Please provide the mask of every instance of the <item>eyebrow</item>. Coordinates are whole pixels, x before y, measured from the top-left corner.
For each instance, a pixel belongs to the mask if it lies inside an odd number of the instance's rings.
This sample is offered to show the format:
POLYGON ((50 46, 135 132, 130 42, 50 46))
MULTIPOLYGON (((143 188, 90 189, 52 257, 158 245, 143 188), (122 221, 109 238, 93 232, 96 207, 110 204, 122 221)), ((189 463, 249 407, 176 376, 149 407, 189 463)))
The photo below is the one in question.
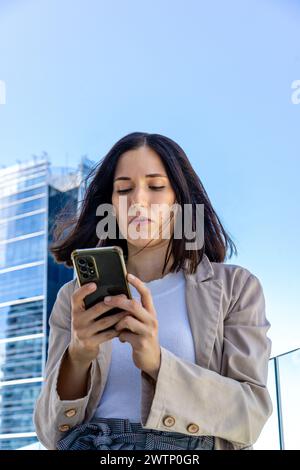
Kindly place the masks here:
MULTIPOLYGON (((153 178, 151 177, 162 177, 167 178, 167 176, 162 174, 157 173, 154 173, 146 175, 147 179, 149 177, 153 178)), ((119 177, 114 179, 114 182, 118 180, 130 180, 131 178, 125 176, 121 176, 119 177)))

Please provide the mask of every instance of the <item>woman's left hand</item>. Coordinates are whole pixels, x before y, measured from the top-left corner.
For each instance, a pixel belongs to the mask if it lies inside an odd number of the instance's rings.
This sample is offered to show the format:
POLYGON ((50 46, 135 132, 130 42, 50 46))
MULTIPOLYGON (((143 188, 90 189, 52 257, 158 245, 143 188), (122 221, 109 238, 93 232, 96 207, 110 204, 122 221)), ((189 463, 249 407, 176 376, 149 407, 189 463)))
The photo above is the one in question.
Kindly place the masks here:
POLYGON ((120 342, 130 342, 133 352, 133 360, 136 366, 156 380, 159 371, 161 356, 160 345, 158 339, 158 324, 157 315, 153 304, 151 292, 140 279, 135 276, 131 279, 131 275, 127 275, 128 281, 139 291, 141 298, 141 302, 135 299, 129 299, 125 296, 111 296, 109 301, 104 298, 105 304, 114 307, 118 307, 129 313, 115 324, 115 329, 121 332, 119 336, 120 342))

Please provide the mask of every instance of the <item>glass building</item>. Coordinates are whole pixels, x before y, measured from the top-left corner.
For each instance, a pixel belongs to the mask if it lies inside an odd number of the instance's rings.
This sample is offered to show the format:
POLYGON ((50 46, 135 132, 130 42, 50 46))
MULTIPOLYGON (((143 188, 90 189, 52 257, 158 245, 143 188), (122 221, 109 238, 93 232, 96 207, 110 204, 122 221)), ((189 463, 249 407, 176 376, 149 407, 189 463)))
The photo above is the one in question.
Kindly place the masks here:
POLYGON ((67 203, 71 213, 76 213, 84 189, 81 183, 93 163, 83 156, 78 168, 51 167, 48 157, 44 155, 23 163, 0 169, 0 449, 15 449, 37 441, 32 418, 34 404, 40 390, 47 350, 48 320, 59 288, 74 277, 74 270, 55 263, 47 248, 51 240, 54 217, 67 203))

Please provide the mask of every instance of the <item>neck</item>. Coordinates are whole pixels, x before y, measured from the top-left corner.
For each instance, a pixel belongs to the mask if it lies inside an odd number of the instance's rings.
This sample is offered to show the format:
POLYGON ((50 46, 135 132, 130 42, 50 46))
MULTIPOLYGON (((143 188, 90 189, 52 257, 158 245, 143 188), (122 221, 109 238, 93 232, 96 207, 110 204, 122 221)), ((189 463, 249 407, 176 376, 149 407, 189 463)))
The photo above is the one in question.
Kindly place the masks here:
POLYGON ((170 268, 174 261, 174 258, 172 254, 171 255, 165 269, 164 273, 162 274, 164 264, 169 240, 167 240, 155 246, 151 246, 144 248, 137 254, 136 254, 140 249, 128 243, 128 258, 126 267, 128 272, 136 276, 144 282, 149 282, 153 280, 161 278, 170 272, 170 268))

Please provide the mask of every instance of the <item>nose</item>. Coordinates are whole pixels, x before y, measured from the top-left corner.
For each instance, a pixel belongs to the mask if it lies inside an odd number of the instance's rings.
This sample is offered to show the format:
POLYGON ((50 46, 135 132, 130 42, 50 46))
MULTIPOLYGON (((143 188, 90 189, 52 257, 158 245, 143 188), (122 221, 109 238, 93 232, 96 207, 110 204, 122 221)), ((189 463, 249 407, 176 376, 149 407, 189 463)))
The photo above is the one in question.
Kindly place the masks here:
POLYGON ((144 190, 141 188, 136 187, 135 189, 130 192, 129 199, 129 207, 130 207, 135 211, 137 216, 143 215, 139 212, 144 209, 145 210, 148 206, 148 200, 144 190))

